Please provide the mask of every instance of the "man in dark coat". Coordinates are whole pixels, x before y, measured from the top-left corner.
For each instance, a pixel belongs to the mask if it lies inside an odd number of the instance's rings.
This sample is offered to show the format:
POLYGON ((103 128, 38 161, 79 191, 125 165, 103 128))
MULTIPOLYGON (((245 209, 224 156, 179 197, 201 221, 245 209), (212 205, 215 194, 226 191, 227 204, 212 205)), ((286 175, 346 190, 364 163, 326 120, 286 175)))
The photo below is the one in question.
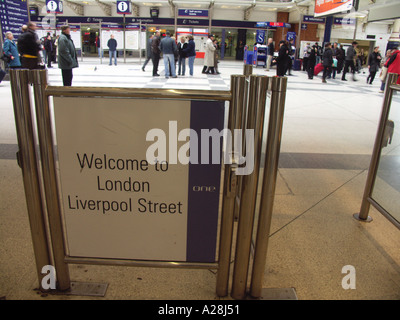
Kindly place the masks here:
POLYGON ((160 57, 161 51, 159 47, 160 45, 160 31, 156 31, 156 32, 152 40, 151 47, 152 56, 153 70, 153 76, 159 76, 158 72, 158 68, 160 57))
POLYGON ((379 47, 374 47, 374 49, 369 56, 368 60, 368 64, 369 74, 366 81, 367 81, 367 84, 372 84, 374 80, 376 74, 379 69, 379 68, 381 61, 382 58, 379 52, 379 47))
POLYGON ((307 65, 308 79, 313 79, 315 66, 316 64, 316 58, 318 53, 318 49, 316 45, 314 45, 311 47, 311 51, 309 53, 308 61, 307 65))
POLYGON ((279 44, 280 46, 278 53, 278 57, 276 58, 277 68, 277 76, 284 76, 288 66, 289 58, 290 60, 289 54, 289 50, 284 40, 281 40, 279 44))
POLYGON ((18 39, 18 50, 20 54, 21 58, 21 68, 34 69, 43 68, 39 65, 40 57, 41 45, 37 35, 35 31, 38 28, 34 22, 29 22, 27 26, 27 30, 20 35, 18 39))
POLYGON ((326 43, 325 45, 325 49, 322 58, 322 62, 324 69, 323 68, 323 73, 322 82, 325 83, 326 83, 326 78, 331 72, 333 61, 333 56, 331 47, 331 43, 326 43))
POLYGON ((62 32, 59 38, 58 43, 58 48, 59 54, 58 61, 58 65, 62 72, 63 86, 71 86, 72 82, 73 74, 72 69, 78 67, 78 63, 76 51, 73 41, 70 35, 70 27, 66 25, 61 27, 62 32))
POLYGON ((53 41, 50 34, 48 34, 44 42, 44 46, 47 56, 48 68, 52 68, 51 64, 53 52, 53 45, 54 47, 53 41))

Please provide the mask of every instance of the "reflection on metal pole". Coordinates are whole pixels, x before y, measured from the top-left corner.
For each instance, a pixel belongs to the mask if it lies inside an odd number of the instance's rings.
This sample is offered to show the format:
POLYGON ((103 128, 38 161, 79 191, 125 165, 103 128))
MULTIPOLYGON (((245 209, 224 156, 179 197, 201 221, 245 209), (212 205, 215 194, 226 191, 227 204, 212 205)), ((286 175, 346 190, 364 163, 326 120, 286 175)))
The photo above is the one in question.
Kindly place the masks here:
POLYGON ((251 242, 254 219, 256 201, 259 170, 261 155, 261 151, 266 99, 269 77, 250 76, 250 82, 249 101, 247 123, 246 129, 254 129, 254 150, 246 150, 246 153, 251 152, 254 154, 254 166, 252 174, 242 176, 242 192, 240 202, 240 209, 238 225, 236 250, 235 253, 235 262, 233 276, 232 292, 231 295, 234 299, 242 299, 246 296, 246 292, 250 255, 251 242))
MULTIPOLYGON (((224 169, 224 189, 222 208, 221 233, 221 237, 219 247, 219 265, 218 269, 216 291, 218 296, 228 296, 229 274, 232 245, 232 240, 234 221, 234 205, 237 183, 237 178, 235 172, 236 166, 233 154, 230 154, 232 164, 225 164, 224 169)), ((245 77, 243 76, 231 76, 231 100, 229 110, 228 124, 227 126, 229 131, 231 132, 236 129, 238 108, 239 109, 243 104, 245 77)), ((230 152, 230 150, 225 150, 225 152, 230 152)), ((232 134, 232 139, 235 137, 232 134)), ((234 145, 234 140, 232 145, 234 145)))
POLYGON ((259 216, 255 248, 253 268, 251 280, 250 296, 257 298, 261 297, 261 291, 266 260, 269 236, 274 200, 275 191, 278 167, 282 132, 285 102, 287 82, 287 78, 283 77, 273 77, 271 85, 271 105, 269 119, 267 140, 265 156, 264 173, 259 216))
POLYGON ((64 261, 65 253, 65 247, 63 238, 63 234, 59 196, 56 177, 56 173, 54 151, 53 147, 54 145, 51 127, 51 120, 48 97, 44 94, 47 84, 47 70, 33 70, 33 81, 38 133, 39 143, 41 156, 42 170, 45 196, 49 221, 52 246, 58 284, 58 289, 62 291, 66 290, 70 288, 70 280, 68 266, 64 261))
POLYGON ((36 265, 40 288, 42 288, 42 280, 45 275, 40 272, 44 266, 51 264, 50 253, 47 240, 43 206, 40 187, 36 153, 35 150, 35 143, 29 87, 28 70, 10 70, 11 88, 14 108, 16 127, 19 149, 17 157, 22 170, 23 179, 31 232, 36 265))

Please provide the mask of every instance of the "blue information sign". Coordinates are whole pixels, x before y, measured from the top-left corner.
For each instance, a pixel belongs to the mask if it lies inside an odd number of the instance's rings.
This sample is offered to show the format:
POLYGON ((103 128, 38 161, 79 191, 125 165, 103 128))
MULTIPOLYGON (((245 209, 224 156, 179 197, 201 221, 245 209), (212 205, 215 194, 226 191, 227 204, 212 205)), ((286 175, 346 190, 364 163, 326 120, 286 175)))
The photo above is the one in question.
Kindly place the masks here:
POLYGON ((4 38, 6 32, 11 31, 13 34, 15 39, 18 39, 18 37, 21 33, 21 27, 29 21, 27 2, 26 0, 0 0, 0 19, 1 23, 2 37, 4 38))
POLYGON ((116 5, 117 13, 120 14, 131 14, 131 4, 130 0, 129 1, 123 0, 117 0, 117 7, 116 5))
POLYGON ((46 3, 47 13, 56 13, 58 14, 63 13, 63 4, 61 0, 46 0, 46 3))

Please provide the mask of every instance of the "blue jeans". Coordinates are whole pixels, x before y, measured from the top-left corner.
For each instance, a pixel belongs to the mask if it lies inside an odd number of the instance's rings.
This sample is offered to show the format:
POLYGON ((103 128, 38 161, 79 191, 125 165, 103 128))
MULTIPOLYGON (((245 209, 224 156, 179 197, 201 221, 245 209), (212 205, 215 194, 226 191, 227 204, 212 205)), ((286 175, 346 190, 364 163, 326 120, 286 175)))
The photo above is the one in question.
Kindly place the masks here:
POLYGON ((112 59, 114 56, 114 64, 117 65, 117 52, 116 50, 112 51, 110 49, 109 54, 110 60, 109 65, 112 65, 112 59))
POLYGON ((165 71, 165 76, 168 77, 170 76, 170 69, 168 68, 171 68, 171 75, 172 77, 176 77, 175 64, 174 54, 163 54, 164 63, 165 71))
POLYGON ((185 75, 186 65, 186 59, 183 57, 179 57, 178 60, 178 75, 185 75))
POLYGON ((192 57, 188 57, 189 72, 192 77, 193 75, 193 71, 194 61, 196 56, 190 56, 192 57))

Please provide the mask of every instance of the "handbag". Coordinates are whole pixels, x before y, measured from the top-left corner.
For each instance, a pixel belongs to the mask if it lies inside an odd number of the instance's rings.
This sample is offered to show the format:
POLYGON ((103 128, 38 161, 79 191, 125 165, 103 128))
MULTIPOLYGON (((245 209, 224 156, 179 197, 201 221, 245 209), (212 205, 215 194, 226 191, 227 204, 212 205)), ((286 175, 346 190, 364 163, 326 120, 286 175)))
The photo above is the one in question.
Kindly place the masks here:
POLYGON ((0 59, 7 63, 8 64, 11 60, 11 56, 9 56, 4 53, 4 51, 2 51, 0 59))
POLYGON ((380 80, 383 82, 385 82, 387 74, 388 69, 385 65, 384 67, 383 65, 382 70, 380 74, 380 80))

